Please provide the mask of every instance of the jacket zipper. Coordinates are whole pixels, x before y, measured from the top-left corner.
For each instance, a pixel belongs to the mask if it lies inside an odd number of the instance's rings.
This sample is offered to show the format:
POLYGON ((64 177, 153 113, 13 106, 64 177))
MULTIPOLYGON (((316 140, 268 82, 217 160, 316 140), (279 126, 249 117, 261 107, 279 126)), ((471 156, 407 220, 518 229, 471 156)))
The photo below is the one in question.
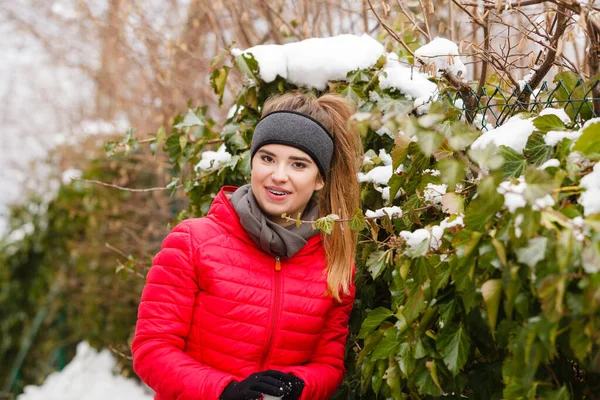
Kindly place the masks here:
POLYGON ((266 346, 263 354, 260 360, 259 367, 260 371, 264 370, 267 361, 271 351, 275 334, 276 321, 279 311, 281 300, 281 284, 282 276, 280 272, 281 270, 281 264, 280 257, 276 255, 275 260, 275 275, 274 298, 274 303, 272 309, 270 328, 269 332, 266 346))

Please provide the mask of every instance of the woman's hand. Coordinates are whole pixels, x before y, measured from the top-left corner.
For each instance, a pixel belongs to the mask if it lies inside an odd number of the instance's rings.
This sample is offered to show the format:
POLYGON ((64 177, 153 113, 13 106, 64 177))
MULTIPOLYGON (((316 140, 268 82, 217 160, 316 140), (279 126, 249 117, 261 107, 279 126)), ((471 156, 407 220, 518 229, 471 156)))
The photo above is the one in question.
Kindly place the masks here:
POLYGON ((303 380, 299 378, 292 374, 286 374, 286 381, 284 381, 286 385, 289 389, 289 393, 283 396, 283 400, 298 400, 302 393, 305 384, 303 380))
MULTIPOLYGON (((284 396, 285 400, 292 390, 291 375, 275 370, 268 370, 252 374, 240 382, 232 382, 225 388, 220 396, 220 400, 257 400, 262 398, 263 394, 279 397, 284 396)), ((297 399, 299 397, 289 397, 289 399, 297 399)))

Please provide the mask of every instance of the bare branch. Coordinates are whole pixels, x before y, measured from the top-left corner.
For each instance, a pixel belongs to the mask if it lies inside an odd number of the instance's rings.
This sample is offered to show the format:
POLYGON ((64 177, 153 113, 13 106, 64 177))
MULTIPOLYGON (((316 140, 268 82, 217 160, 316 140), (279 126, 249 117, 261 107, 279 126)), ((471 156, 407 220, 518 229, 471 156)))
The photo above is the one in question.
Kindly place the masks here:
POLYGON ((558 43, 567 27, 571 12, 566 9, 563 5, 559 5, 557 10, 555 31, 550 43, 551 48, 546 55, 545 59, 536 71, 529 82, 529 85, 526 85, 518 97, 519 102, 524 103, 528 101, 531 91, 539 85, 554 63, 556 56, 558 43))
POLYGON ((397 0, 397 2, 402 12, 413 26, 426 38, 430 41, 431 39, 430 35, 422 29, 419 25, 410 15, 406 10, 403 5, 401 0, 397 0))
MULTIPOLYGON (((73 180, 76 180, 91 183, 98 184, 102 186, 114 188, 121 190, 132 192, 144 192, 157 191, 170 190, 165 187, 157 187, 140 189, 132 188, 128 188, 117 185, 104 182, 96 180, 92 180, 79 178, 73 178, 73 180)), ((180 188, 184 185, 179 185, 175 188, 180 188)))

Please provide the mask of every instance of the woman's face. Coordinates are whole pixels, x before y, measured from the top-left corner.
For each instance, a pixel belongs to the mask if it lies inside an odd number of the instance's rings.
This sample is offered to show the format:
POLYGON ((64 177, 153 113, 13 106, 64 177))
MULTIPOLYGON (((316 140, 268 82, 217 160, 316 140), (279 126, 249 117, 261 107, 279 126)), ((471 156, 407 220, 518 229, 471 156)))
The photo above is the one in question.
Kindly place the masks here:
POLYGON ((306 153, 293 147, 277 144, 269 144, 262 147, 257 151, 252 160, 251 185, 252 191, 259 205, 265 212, 270 220, 283 226, 295 223, 284 219, 280 216, 285 213, 292 218, 296 218, 298 214, 303 212, 314 191, 322 189, 324 184, 316 164, 306 153))

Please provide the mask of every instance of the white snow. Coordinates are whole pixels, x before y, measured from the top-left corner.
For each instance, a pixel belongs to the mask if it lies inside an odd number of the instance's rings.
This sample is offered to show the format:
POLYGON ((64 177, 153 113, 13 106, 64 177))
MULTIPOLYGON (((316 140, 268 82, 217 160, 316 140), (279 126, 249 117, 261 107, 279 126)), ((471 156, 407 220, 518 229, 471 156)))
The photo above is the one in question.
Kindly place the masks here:
POLYGON ((396 206, 392 206, 394 207, 385 207, 375 210, 376 211, 368 210, 366 211, 365 216, 369 218, 376 218, 383 217, 387 215, 391 217, 394 216, 398 218, 402 217, 403 213, 400 207, 396 206))
POLYGON ((520 113, 511 118, 502 125, 494 129, 488 131, 483 134, 472 144, 471 148, 476 149, 485 149, 490 142, 497 146, 504 145, 511 148, 517 152, 522 154, 524 148, 530 135, 531 135, 535 128, 533 124, 533 118, 524 119, 520 113))
MULTIPOLYGON (((382 194, 382 199, 389 202, 390 198, 390 187, 388 186, 383 187, 379 186, 375 187, 375 191, 376 190, 382 194)), ((395 199, 399 198, 404 192, 401 187, 397 193, 395 197, 395 199)))
POLYGON ((584 130, 588 128, 592 124, 600 123, 600 117, 596 118, 593 118, 585 122, 583 126, 579 130, 575 131, 548 131, 544 138, 546 144, 550 146, 554 146, 564 139, 566 138, 575 141, 583 134, 584 130))
POLYGON ((540 166, 539 165, 538 169, 543 170, 550 167, 559 167, 560 165, 560 161, 557 159, 553 158, 548 160, 540 166))
POLYGON ((590 235, 590 228, 585 226, 585 220, 580 216, 576 217, 571 220, 571 226, 574 232, 574 236, 577 241, 583 242, 586 236, 590 235))
POLYGON ((199 169, 203 171, 212 171, 218 169, 221 164, 225 164, 231 160, 232 156, 226 149, 225 144, 222 144, 217 151, 204 151, 202 154, 202 159, 195 167, 196 172, 199 169))
POLYGON ((419 72, 417 68, 404 66, 398 60, 396 54, 388 54, 386 65, 383 70, 383 74, 379 76, 379 85, 381 89, 395 89, 401 92, 409 99, 414 99, 414 106, 419 113, 427 112, 431 102, 437 99, 438 93, 437 85, 429 80, 427 76, 419 72))
POLYGON ((553 108, 544 108, 539 114, 540 116, 549 115, 556 115, 565 124, 570 124, 571 121, 570 118, 564 110, 565 109, 559 108, 561 109, 553 108))
POLYGON ((435 63, 437 70, 442 71, 448 70, 458 76, 466 76, 466 68, 459 56, 458 47, 454 42, 444 38, 437 37, 429 43, 421 47, 414 52, 416 58, 421 59, 426 64, 435 63))
POLYGON ((420 244, 426 240, 430 240, 431 236, 431 232, 427 229, 421 228, 413 232, 407 231, 401 231, 400 236, 405 240, 406 244, 410 247, 414 247, 420 244))
POLYGON ((61 371, 50 374, 41 386, 26 386, 23 393, 16 400, 103 400, 107 399, 116 400, 153 400, 153 395, 150 390, 140 385, 132 379, 128 379, 118 374, 112 373, 116 365, 116 361, 112 354, 106 349, 98 352, 91 348, 85 341, 77 346, 76 357, 61 371))
POLYGON ((442 196, 446 193, 447 189, 447 185, 445 184, 435 185, 437 184, 428 183, 424 191, 425 201, 429 203, 436 204, 442 204, 442 196))
POLYGON ((552 207, 556 204, 554 200, 550 194, 545 195, 545 196, 535 200, 534 205, 533 203, 532 209, 536 210, 540 210, 547 207, 552 207))
MULTIPOLYGON (((379 156, 384 165, 375 167, 366 173, 360 172, 357 176, 359 182, 372 182, 381 185, 386 185, 393 174, 392 159, 385 149, 379 149, 379 156)), ((363 159, 363 165, 367 163, 371 163, 372 161, 371 157, 363 159)), ((405 166, 401 165, 397 168, 396 173, 402 172, 405 166)), ((389 198, 389 189, 388 191, 388 200, 389 198)))
POLYGON ((441 175, 441 172, 439 170, 433 169, 425 169, 423 172, 423 174, 428 174, 432 176, 437 177, 441 175))
POLYGON ((406 245, 412 248, 419 245, 425 241, 429 242, 428 243, 427 247, 432 250, 438 250, 442 243, 442 237, 445 230, 455 227, 464 227, 464 216, 461 214, 457 214, 452 216, 448 217, 441 221, 439 225, 435 225, 419 229, 413 232, 407 231, 400 231, 400 237, 404 238, 406 245))
POLYGON ((522 235, 522 231, 520 227, 521 224, 524 220, 524 215, 522 214, 518 214, 515 219, 514 222, 515 237, 520 238, 522 235))
POLYGON ((82 174, 81 170, 75 169, 66 169, 62 174, 62 180, 63 184, 67 185, 67 184, 71 183, 72 180, 75 179, 81 178, 82 174))
POLYGON ((595 164, 592 172, 585 176, 580 181, 580 186, 584 187, 587 190, 581 194, 578 201, 584 208, 584 215, 587 216, 600 213, 600 162, 595 164))
POLYGON ((374 65, 381 56, 385 54, 383 46, 369 35, 364 34, 360 36, 346 34, 327 38, 312 38, 298 42, 281 45, 261 45, 252 47, 243 51, 239 49, 233 49, 232 54, 237 57, 243 53, 251 53, 258 62, 260 77, 266 82, 271 82, 279 76, 296 85, 324 90, 328 81, 339 80, 344 80, 348 72, 359 69, 366 69, 374 65))
MULTIPOLYGON (((508 209, 513 214, 518 208, 525 207, 527 203, 524 193, 528 186, 523 175, 516 180, 516 182, 508 181, 501 182, 496 191, 504 196, 504 207, 508 209)), ((554 199, 549 193, 544 196, 535 200, 532 205, 532 210, 540 210, 547 207, 553 207, 555 203, 554 199)))
POLYGON ((527 203, 524 194, 527 185, 523 176, 518 178, 518 179, 516 184, 510 181, 501 182, 497 189, 498 193, 504 195, 504 206, 513 214, 518 208, 525 207, 527 203))
POLYGON ((556 145, 565 138, 573 140, 577 140, 581 136, 582 132, 580 131, 548 131, 544 136, 544 140, 547 146, 554 146, 556 145))
POLYGON ((388 166, 379 166, 374 168, 366 173, 358 173, 358 178, 359 182, 371 182, 376 183, 380 185, 386 185, 393 174, 392 166, 390 165, 388 166))
POLYGON ((530 71, 528 74, 523 77, 523 79, 518 81, 521 92, 522 91, 534 76, 535 72, 534 70, 530 70, 530 71))

